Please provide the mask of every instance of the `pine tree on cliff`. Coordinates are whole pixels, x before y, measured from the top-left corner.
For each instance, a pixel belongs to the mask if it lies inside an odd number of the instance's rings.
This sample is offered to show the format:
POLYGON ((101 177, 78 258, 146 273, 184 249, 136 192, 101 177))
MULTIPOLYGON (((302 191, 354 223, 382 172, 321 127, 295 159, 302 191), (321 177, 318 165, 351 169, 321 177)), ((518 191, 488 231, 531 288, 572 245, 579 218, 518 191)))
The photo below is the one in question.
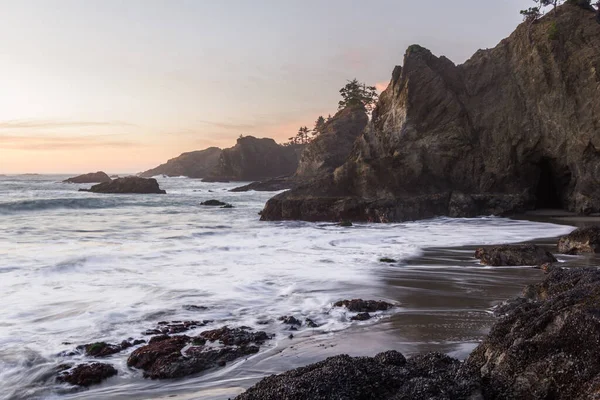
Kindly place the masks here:
POLYGON ((363 83, 360 83, 357 79, 353 79, 346 84, 340 91, 342 98, 339 102, 339 109, 362 104, 368 112, 372 111, 378 98, 378 95, 375 86, 367 86, 363 83))
POLYGON ((322 133, 323 130, 325 125, 325 119, 322 117, 324 116, 319 116, 315 123, 315 125, 312 131, 311 132, 313 136, 314 137, 322 133))
POLYGON ((305 144, 308 143, 309 139, 309 130, 305 125, 304 127, 300 127, 298 132, 296 136, 297 140, 297 143, 305 144))

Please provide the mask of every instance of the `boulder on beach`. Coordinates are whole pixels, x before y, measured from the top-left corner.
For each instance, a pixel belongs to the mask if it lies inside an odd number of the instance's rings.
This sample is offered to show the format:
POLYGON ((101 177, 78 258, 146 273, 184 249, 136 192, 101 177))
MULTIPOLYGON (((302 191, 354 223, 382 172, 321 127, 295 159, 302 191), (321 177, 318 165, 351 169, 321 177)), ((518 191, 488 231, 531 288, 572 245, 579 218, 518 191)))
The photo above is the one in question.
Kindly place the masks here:
POLYGON ((110 182, 111 179, 105 172, 99 171, 98 172, 90 173, 85 174, 74 177, 68 178, 62 182, 69 183, 99 183, 110 182))
POLYGON ((591 227, 581 228, 574 231, 567 235, 560 238, 558 244, 558 252, 564 254, 600 253, 600 226, 593 226, 591 227))
POLYGON ((98 184, 93 186, 89 189, 80 189, 80 191, 86 191, 96 193, 129 194, 166 194, 166 190, 161 190, 156 179, 150 178, 132 177, 119 178, 108 182, 98 184))
POLYGON ((504 307, 504 315, 493 327, 487 336, 466 361, 465 374, 480 373, 484 384, 485 399, 596 399, 600 390, 600 320, 598 312, 600 293, 600 271, 596 268, 557 269, 551 271, 542 283, 532 285, 526 289, 527 299, 515 300, 504 307))
POLYGON ((118 374, 118 372, 112 365, 103 363, 90 363, 88 364, 81 364, 72 369, 69 369, 60 373, 57 377, 57 382, 65 382, 74 385, 86 387, 100 383, 106 379, 118 374))
POLYGON ((492 266, 535 266, 558 261, 555 257, 549 252, 538 246, 530 244, 524 245, 504 245, 485 248, 478 248, 475 252, 475 258, 479 259, 482 264, 492 266))

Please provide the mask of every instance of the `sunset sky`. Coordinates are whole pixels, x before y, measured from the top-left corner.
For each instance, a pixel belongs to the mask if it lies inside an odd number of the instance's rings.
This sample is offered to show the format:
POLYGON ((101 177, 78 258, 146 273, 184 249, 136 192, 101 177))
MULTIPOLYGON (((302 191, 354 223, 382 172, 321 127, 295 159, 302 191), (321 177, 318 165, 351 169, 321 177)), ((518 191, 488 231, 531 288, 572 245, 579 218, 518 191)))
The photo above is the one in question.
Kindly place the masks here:
POLYGON ((300 125, 311 126, 318 115, 336 112, 339 88, 354 77, 383 89, 388 83, 394 65, 401 64, 406 47, 416 42, 461 64, 477 49, 493 47, 522 21, 518 11, 533 4, 530 0, 471 1, 347 0, 248 0, 244 1, 160 0, 0 0, 0 173, 71 173, 104 170, 108 172, 137 172, 153 167, 183 152, 212 146, 231 147, 240 134, 274 138, 281 142, 295 133, 300 125))

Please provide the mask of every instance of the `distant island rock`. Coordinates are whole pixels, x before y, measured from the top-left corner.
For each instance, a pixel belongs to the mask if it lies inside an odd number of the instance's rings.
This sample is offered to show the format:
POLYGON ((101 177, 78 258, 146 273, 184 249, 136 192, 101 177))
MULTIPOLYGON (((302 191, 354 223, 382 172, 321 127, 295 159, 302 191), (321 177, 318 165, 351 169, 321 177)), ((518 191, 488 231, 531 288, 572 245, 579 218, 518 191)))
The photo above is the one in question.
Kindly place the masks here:
POLYGON ((109 182, 101 183, 93 186, 89 189, 79 189, 82 191, 97 193, 129 194, 166 194, 165 190, 160 189, 158 182, 152 178, 130 177, 126 177, 122 178, 118 178, 109 182))
POLYGON ((110 182, 111 179, 105 172, 99 171, 98 172, 90 173, 85 174, 74 177, 68 178, 62 182, 69 183, 99 183, 110 182))
POLYGON ((269 200, 261 214, 262 220, 355 221, 393 222, 442 216, 469 217, 480 215, 503 215, 541 208, 559 208, 583 214, 600 212, 600 183, 597 172, 600 168, 600 95, 600 29, 592 11, 567 3, 531 25, 521 24, 512 35, 492 49, 481 50, 460 66, 444 57, 437 57, 428 50, 417 45, 410 46, 405 54, 403 66, 394 68, 389 86, 381 95, 368 125, 354 143, 352 151, 342 166, 269 200))
POLYGON ((207 177, 214 169, 218 164, 222 151, 219 147, 211 147, 206 149, 184 153, 177 157, 169 160, 165 163, 142 173, 139 176, 148 178, 160 175, 165 175, 170 177, 185 176, 192 178, 199 179, 207 177))
POLYGON ((255 181, 293 174, 298 166, 300 155, 303 145, 295 145, 285 146, 278 144, 271 138, 258 138, 251 136, 239 137, 236 146, 223 150, 217 166, 207 178, 207 180, 218 181, 255 181))

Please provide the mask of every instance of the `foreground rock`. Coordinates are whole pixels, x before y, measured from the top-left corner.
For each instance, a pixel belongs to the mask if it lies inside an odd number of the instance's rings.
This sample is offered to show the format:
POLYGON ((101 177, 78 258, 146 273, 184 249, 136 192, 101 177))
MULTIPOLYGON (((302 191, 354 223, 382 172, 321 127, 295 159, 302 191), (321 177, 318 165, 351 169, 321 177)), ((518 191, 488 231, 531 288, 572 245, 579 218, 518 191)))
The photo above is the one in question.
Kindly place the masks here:
POLYGON ((104 380, 116 375, 117 375, 117 371, 112 365, 101 363, 93 363, 89 364, 81 364, 72 369, 60 373, 57 378, 57 381, 64 382, 74 385, 86 387, 100 383, 104 380))
POLYGON ((264 379, 239 396, 237 400, 268 399, 293 400, 298 399, 407 399, 482 400, 527 399, 579 400, 600 398, 600 268, 582 268, 564 269, 556 267, 550 269, 543 283, 528 286, 524 291, 524 297, 512 300, 498 309, 501 318, 496 322, 487 336, 464 363, 436 353, 417 356, 408 360, 395 351, 380 354, 373 358, 365 357, 354 358, 344 355, 329 358, 324 361, 264 379))
POLYGON ((506 308, 506 316, 494 325, 490 333, 471 355, 465 364, 470 373, 480 373, 485 384, 484 391, 486 399, 585 399, 598 398, 600 390, 600 317, 598 313, 600 294, 600 271, 596 269, 553 269, 544 282, 527 288, 525 292, 529 298, 525 301, 515 301, 506 308))
POLYGON ((81 175, 64 180, 63 182, 68 183, 97 183, 110 182, 111 178, 105 173, 99 170, 98 172, 81 175))
POLYGON ((148 344, 134 351, 127 360, 127 366, 144 370, 144 377, 154 379, 165 379, 176 378, 190 375, 219 366, 223 366, 230 361, 257 353, 264 342, 271 338, 263 331, 255 332, 246 327, 234 328, 223 327, 218 329, 203 332, 198 336, 194 338, 187 336, 172 336, 165 335, 153 337, 148 344), (213 344, 219 343, 220 347, 213 344))
POLYGON ((486 248, 480 248, 475 251, 475 258, 480 260, 482 264, 492 266, 535 266, 558 261, 555 257, 549 252, 536 245, 528 244, 524 245, 505 245, 486 248))
POLYGON ((344 355, 329 358, 324 361, 264 379, 244 393, 238 396, 235 400, 340 400, 344 399, 407 400, 466 399, 479 394, 477 381, 454 379, 461 365, 459 361, 444 355, 435 353, 406 360, 403 355, 395 351, 389 351, 373 357, 352 357, 344 355))
POLYGON ((600 226, 592 226, 594 227, 581 228, 574 231, 567 235, 560 238, 558 244, 558 252, 564 254, 600 253, 600 226))
POLYGON ((86 191, 96 193, 132 194, 166 194, 166 190, 161 190, 156 179, 150 178, 149 179, 137 177, 127 177, 123 178, 120 178, 93 186, 89 190, 80 189, 80 191, 86 191))
POLYGON ((171 177, 186 176, 190 178, 194 178, 199 179, 207 177, 214 169, 218 164, 222 149, 215 147, 211 147, 204 150, 190 152, 184 153, 177 157, 169 160, 164 164, 162 164, 157 167, 141 173, 140 176, 148 178, 159 175, 165 175, 171 177))
POLYGON ((338 221, 342 220, 386 222, 428 218, 437 216, 468 217, 480 215, 502 215, 538 208, 559 208, 586 214, 600 211, 600 188, 596 174, 600 167, 600 102, 591 100, 600 98, 600 26, 596 21, 592 11, 566 3, 555 13, 549 13, 529 28, 527 23, 520 25, 513 34, 492 49, 479 51, 461 66, 444 57, 437 57, 428 50, 416 45, 409 46, 402 65, 395 68, 389 86, 381 95, 371 121, 356 141, 345 163, 334 172, 276 196, 268 201, 261 215, 262 220, 338 221), (548 34, 550 30, 558 32, 556 38, 548 34))

